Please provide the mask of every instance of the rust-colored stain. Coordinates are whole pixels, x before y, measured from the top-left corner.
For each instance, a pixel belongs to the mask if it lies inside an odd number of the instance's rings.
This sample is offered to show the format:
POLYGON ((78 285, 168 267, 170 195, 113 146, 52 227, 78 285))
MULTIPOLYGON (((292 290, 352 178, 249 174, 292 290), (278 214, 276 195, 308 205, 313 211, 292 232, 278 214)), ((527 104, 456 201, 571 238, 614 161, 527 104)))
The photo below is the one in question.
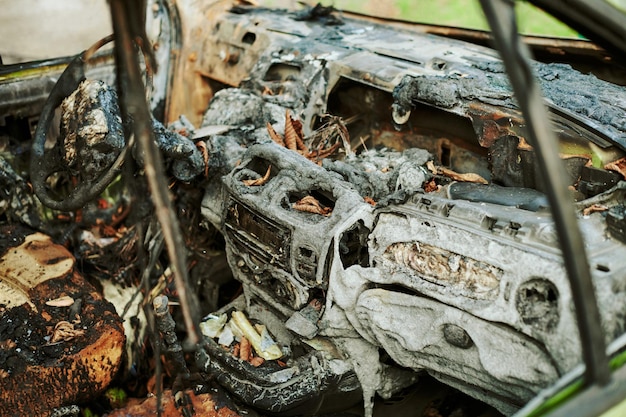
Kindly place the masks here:
POLYGON ((20 275, 4 270, 0 277, 4 284, 16 286, 26 301, 0 312, 0 320, 26 323, 30 331, 26 337, 22 332, 9 329, 2 334, 3 339, 13 341, 0 347, 4 357, 13 357, 13 362, 0 361, 0 401, 4 406, 0 408, 0 416, 26 415, 49 416, 56 407, 87 401, 101 393, 110 383, 116 374, 121 361, 125 338, 121 320, 110 303, 76 271, 72 272, 74 258, 64 247, 56 244, 47 236, 38 233, 26 237, 25 243, 4 255, 20 262, 20 275), (81 307, 68 323, 68 306, 54 301, 66 299, 69 293, 82 300, 81 307), (46 271, 61 261, 68 263, 55 274, 48 275, 45 279, 34 279, 45 265, 46 271), (30 352, 29 360, 17 353, 26 349, 30 352))
POLYGON ((529 147, 525 139, 524 122, 521 116, 517 115, 515 111, 505 112, 500 108, 477 102, 474 102, 469 104, 468 114, 471 119, 477 134, 477 138, 481 146, 489 149, 498 139, 506 137, 514 137, 519 139, 520 148, 528 149, 529 147))
MULTIPOLYGON (((211 393, 194 394, 193 390, 185 390, 182 396, 187 399, 188 406, 177 407, 175 399, 171 390, 166 390, 162 396, 162 411, 161 415, 164 417, 179 417, 184 416, 184 408, 193 409, 194 415, 206 417, 241 417, 238 413, 226 406, 219 407, 211 393)), ((110 417, 134 417, 153 416, 157 415, 157 399, 155 395, 140 403, 130 404, 123 408, 117 409, 107 415, 110 417)))

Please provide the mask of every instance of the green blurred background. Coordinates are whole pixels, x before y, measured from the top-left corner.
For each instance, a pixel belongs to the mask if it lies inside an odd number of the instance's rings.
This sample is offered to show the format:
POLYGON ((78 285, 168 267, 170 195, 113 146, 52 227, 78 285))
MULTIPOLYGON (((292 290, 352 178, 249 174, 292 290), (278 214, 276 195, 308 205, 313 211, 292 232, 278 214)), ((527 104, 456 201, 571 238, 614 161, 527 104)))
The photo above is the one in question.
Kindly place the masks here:
MULTIPOLYGON (((327 6, 333 5, 336 9, 354 11, 377 16, 400 19, 424 23, 437 24, 475 29, 487 30, 488 26, 485 20, 478 0, 321 0, 321 3, 327 6)), ((521 33, 537 35, 565 37, 579 37, 578 33, 525 1, 518 1, 516 6, 518 19, 518 26, 521 33)), ((296 7, 296 0, 261 0, 261 4, 289 7, 296 7)), ((626 0, 609 0, 609 2, 626 11, 626 0)), ((315 3, 315 0, 310 0, 306 3, 315 3)))
MULTIPOLYGON (((380 15, 425 23, 439 24, 486 30, 488 26, 484 17, 478 0, 394 0, 363 1, 357 0, 335 0, 334 4, 338 9, 357 10, 361 6, 366 13, 370 9, 376 15, 380 15)), ((570 37, 576 37, 577 33, 565 25, 528 3, 520 2, 517 5, 518 26, 521 33, 570 37)))

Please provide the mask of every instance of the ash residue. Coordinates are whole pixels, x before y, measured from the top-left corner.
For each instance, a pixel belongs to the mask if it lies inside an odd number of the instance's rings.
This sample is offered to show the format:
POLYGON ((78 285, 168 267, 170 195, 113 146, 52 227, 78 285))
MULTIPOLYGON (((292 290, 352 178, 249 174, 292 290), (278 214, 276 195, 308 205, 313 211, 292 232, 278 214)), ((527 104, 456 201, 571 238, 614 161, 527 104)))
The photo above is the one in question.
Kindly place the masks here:
POLYGON ((65 161, 70 169, 77 171, 81 170, 91 179, 96 178, 105 170, 111 166, 125 145, 121 115, 116 92, 104 82, 98 80, 90 81, 86 80, 81 83, 78 89, 63 101, 62 108, 62 118, 60 128, 61 135, 64 139, 63 144, 65 161))
POLYGON ((211 172, 220 176, 229 173, 241 158, 246 149, 256 143, 262 143, 271 141, 267 132, 267 123, 271 124, 277 132, 282 133, 284 129, 285 108, 272 103, 268 103, 261 97, 250 91, 234 88, 219 91, 213 98, 203 118, 202 127, 220 125, 233 126, 226 134, 212 136, 207 145, 211 153, 211 157, 209 163, 211 172))
POLYGON ((559 302, 558 291, 552 283, 546 280, 540 279, 533 279, 521 285, 516 296, 516 308, 519 313, 521 318, 524 323, 532 326, 540 331, 550 332, 556 327, 560 319, 559 310, 559 302))
POLYGON ((50 358, 59 358, 63 352, 64 343, 53 345, 47 345, 46 337, 50 338, 45 327, 50 324, 45 321, 42 316, 34 312, 27 304, 4 311, 0 314, 0 369, 10 374, 19 373, 28 366, 41 364, 50 358))
POLYGON ((452 82, 448 78, 438 77, 431 78, 423 77, 416 78, 407 76, 403 78, 399 84, 395 87, 393 94, 394 100, 401 108, 406 109, 411 108, 414 101, 424 101, 434 105, 446 108, 454 107, 459 101, 460 97, 457 84, 452 82))
POLYGON ((16 172, 8 161, 4 157, 0 156, 0 218, 4 217, 11 223, 22 223, 30 226, 34 228, 40 227, 41 222, 39 217, 40 207, 40 202, 34 197, 30 184, 16 172))
POLYGON ((11 374, 20 374, 27 366, 42 365, 47 365, 64 356, 75 354, 85 347, 87 341, 92 340, 90 336, 95 324, 93 316, 81 315, 81 322, 76 324, 75 328, 90 333, 72 340, 50 343, 54 326, 61 321, 72 320, 68 315, 69 308, 54 307, 40 305, 41 312, 36 312, 27 303, 7 310, 0 313, 0 369, 11 374))
MULTIPOLYGON (((626 132, 626 90, 622 87, 600 80, 591 74, 584 74, 575 70, 568 64, 555 63, 551 64, 534 63, 533 68, 545 97, 558 106, 595 121, 603 126, 610 126, 622 132, 626 132)), ((476 61, 473 68, 495 75, 493 79, 503 80, 506 76, 503 64, 499 62, 476 61)), ((507 79, 500 83, 509 83, 507 79)))
POLYGON ((285 109, 277 105, 267 104, 263 98, 251 91, 235 88, 220 90, 212 99, 206 112, 203 119, 202 126, 219 125, 228 125, 235 126, 239 128, 252 128, 264 127, 267 122, 273 124, 284 120, 285 109))
POLYGON ((8 309, 0 305, 0 374, 5 372, 11 375, 18 374, 29 366, 60 366, 59 360, 70 355, 74 355, 95 342, 100 336, 99 332, 108 325, 121 326, 121 319, 115 314, 113 305, 101 299, 93 287, 76 273, 69 277, 49 280, 31 289, 28 293, 32 306, 27 303, 8 309), (62 339, 53 343, 55 328, 61 322, 71 323, 76 331, 75 337, 62 339), (70 306, 53 306, 46 303, 53 294, 70 296, 75 302, 70 306))
POLYGON ((168 161, 171 165, 169 168, 174 176, 181 181, 190 181, 204 170, 204 162, 202 156, 192 140, 174 131, 168 129, 155 119, 152 119, 152 127, 158 146, 167 157, 168 161))
POLYGON ((385 148, 365 151, 356 156, 347 157, 344 161, 336 161, 325 159, 322 166, 330 171, 338 173, 355 187, 361 196, 370 197, 376 201, 380 200, 399 190, 414 192, 421 188, 424 182, 430 179, 430 173, 424 167, 427 161, 432 159, 430 153, 422 149, 409 149, 402 152, 393 151, 385 148))
POLYGON ((611 126, 622 132, 626 132, 626 91, 623 87, 608 83, 598 79, 594 76, 589 74, 583 74, 573 69, 568 64, 552 64, 548 65, 536 64, 535 69, 545 96, 559 106, 591 119, 603 125, 611 126))
MULTIPOLYGON (((458 65, 449 69, 445 76, 431 75, 419 77, 406 76, 394 90, 393 95, 395 103, 407 109, 414 102, 422 102, 445 108, 468 105, 472 101, 479 101, 493 105, 518 108, 502 62, 473 59, 471 66, 458 65)), ((626 131, 626 88, 597 79, 594 75, 580 73, 567 64, 552 64, 534 63, 535 74, 545 97, 556 106, 565 109, 594 122, 612 136, 622 136, 626 131)))
POLYGON ((511 89, 505 74, 497 74, 484 72, 469 68, 463 68, 463 72, 457 71, 446 76, 434 76, 430 75, 418 77, 406 76, 396 87, 393 92, 394 102, 406 108, 408 103, 421 102, 444 108, 467 105, 471 101, 481 101, 487 104, 514 107, 511 89))

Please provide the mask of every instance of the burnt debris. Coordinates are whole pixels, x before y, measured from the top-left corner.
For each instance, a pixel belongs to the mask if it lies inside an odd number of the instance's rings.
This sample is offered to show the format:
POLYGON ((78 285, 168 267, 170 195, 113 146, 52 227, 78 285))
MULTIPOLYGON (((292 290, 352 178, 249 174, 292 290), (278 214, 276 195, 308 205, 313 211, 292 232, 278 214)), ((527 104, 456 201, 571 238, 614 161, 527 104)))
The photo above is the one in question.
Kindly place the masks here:
MULTIPOLYGON (((74 67, 73 84, 54 95, 54 107, 61 106, 60 122, 48 111, 39 122, 30 172, 21 151, 33 134, 17 113, 1 118, 10 128, 0 127, 3 150, 0 161, 0 221, 43 229, 74 252, 82 272, 117 304, 129 342, 120 378, 136 380, 132 395, 163 392, 164 403, 190 414, 210 388, 232 396, 242 411, 290 415, 331 413, 355 404, 371 417, 376 401, 401 397, 421 380, 441 391, 438 381, 480 401, 490 414, 511 414, 582 360, 568 282, 537 166, 536 154, 501 64, 491 49, 353 18, 319 5, 296 13, 220 3, 211 13, 197 2, 180 2, 181 45, 168 55, 169 42, 159 43, 159 55, 172 56, 169 87, 154 88, 163 122, 148 114, 149 131, 163 156, 173 203, 165 214, 176 217, 183 226, 179 248, 189 260, 162 253, 164 239, 143 176, 153 168, 130 138, 132 119, 119 108, 113 77, 97 82, 74 67), (185 270, 191 280, 182 290, 200 295, 198 344, 187 345, 181 319, 180 287, 173 284, 174 273, 185 270), (94 186, 104 174, 109 182, 103 194, 94 186), (29 195, 29 181, 34 181, 40 200, 29 195), (163 354, 156 362, 147 360, 155 352, 163 354)), ((624 243, 624 90, 564 65, 534 64, 544 88, 580 224, 588 247, 607 343, 625 332, 623 309, 626 295, 626 247, 624 243)), ((85 310, 92 307, 90 292, 73 291, 53 296, 41 310, 55 319, 38 318, 28 300, 21 304, 25 319, 46 327, 42 349, 16 355, 14 347, 24 332, 3 322, 0 369, 12 373, 18 356, 27 362, 46 350, 61 358, 91 334, 85 310)), ((434 403, 422 409, 435 413, 450 405, 434 403)), ((144 411, 157 406, 147 400, 144 411)))

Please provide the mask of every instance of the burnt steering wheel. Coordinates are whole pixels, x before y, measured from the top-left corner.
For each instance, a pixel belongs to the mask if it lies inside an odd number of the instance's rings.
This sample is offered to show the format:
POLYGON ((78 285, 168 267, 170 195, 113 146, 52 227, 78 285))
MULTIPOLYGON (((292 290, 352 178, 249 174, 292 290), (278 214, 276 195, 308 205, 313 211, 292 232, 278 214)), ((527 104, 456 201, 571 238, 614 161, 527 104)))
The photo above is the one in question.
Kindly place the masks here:
MULTIPOLYGON (((126 156, 128 148, 124 142, 124 135, 120 120, 119 128, 112 132, 105 128, 108 138, 107 142, 113 141, 116 145, 92 143, 91 148, 99 157, 93 158, 86 152, 77 152, 76 145, 77 137, 81 134, 76 132, 58 138, 52 147, 47 146, 47 134, 54 119, 55 109, 61 105, 65 99, 74 93, 85 80, 85 64, 95 51, 105 44, 113 40, 111 35, 75 57, 66 68, 54 86, 44 105, 35 133, 31 149, 30 176, 34 191, 43 204, 53 209, 69 211, 78 209, 102 193, 118 174, 126 156), (71 176, 71 190, 64 195, 52 189, 48 182, 57 174, 71 176), (72 159, 71 164, 68 158, 72 159)), ((75 109, 68 117, 70 125, 77 130, 81 127, 85 133, 90 126, 79 126, 78 121, 83 115, 75 109)), ((92 118, 102 120, 103 110, 95 107, 91 110, 102 114, 92 113, 92 118)), ((98 98, 102 101, 102 93, 98 92, 98 98)), ((109 90, 108 94, 114 94, 109 90)))

